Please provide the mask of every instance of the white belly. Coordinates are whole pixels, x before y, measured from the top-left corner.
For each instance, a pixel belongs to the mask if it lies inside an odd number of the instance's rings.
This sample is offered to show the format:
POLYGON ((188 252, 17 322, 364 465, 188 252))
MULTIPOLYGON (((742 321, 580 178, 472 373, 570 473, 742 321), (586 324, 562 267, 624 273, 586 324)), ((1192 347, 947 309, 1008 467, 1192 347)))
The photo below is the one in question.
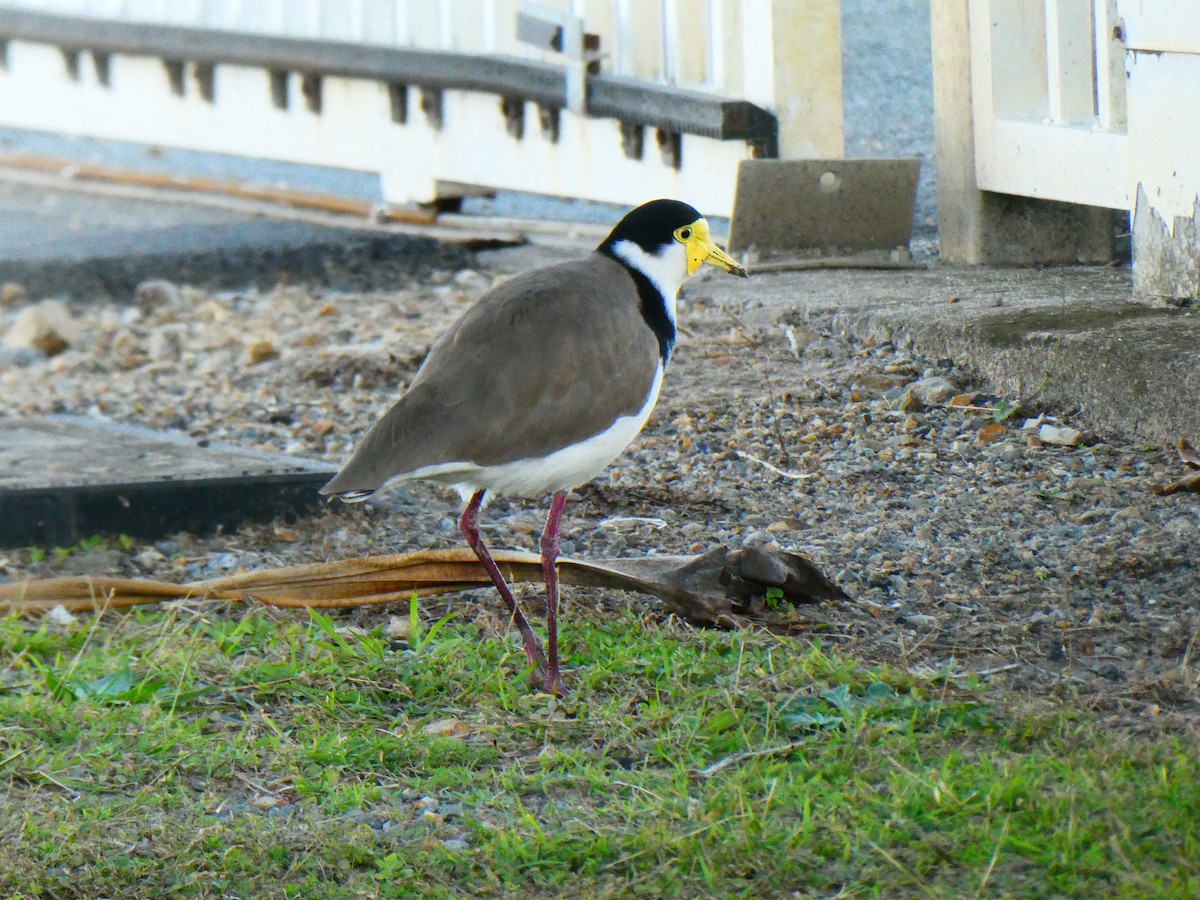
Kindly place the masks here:
POLYGON ((426 467, 404 475, 404 479, 425 479, 452 485, 466 498, 479 489, 503 495, 535 498, 570 489, 585 483, 605 469, 629 444, 640 431, 654 408, 663 376, 663 366, 660 360, 651 388, 641 409, 633 415, 620 417, 606 430, 578 444, 554 452, 543 457, 489 466, 481 466, 467 462, 455 462, 426 467))

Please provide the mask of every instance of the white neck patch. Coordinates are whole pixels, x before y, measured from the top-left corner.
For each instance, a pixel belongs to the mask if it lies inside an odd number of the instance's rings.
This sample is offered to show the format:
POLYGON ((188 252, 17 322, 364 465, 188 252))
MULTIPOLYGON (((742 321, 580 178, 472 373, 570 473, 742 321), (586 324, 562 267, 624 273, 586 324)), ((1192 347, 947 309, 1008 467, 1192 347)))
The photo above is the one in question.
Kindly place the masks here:
POLYGON ((675 240, 658 255, 648 253, 633 241, 621 240, 612 245, 613 254, 630 266, 645 275, 664 298, 667 314, 672 324, 676 323, 676 303, 682 282, 687 276, 687 259, 685 245, 675 240))

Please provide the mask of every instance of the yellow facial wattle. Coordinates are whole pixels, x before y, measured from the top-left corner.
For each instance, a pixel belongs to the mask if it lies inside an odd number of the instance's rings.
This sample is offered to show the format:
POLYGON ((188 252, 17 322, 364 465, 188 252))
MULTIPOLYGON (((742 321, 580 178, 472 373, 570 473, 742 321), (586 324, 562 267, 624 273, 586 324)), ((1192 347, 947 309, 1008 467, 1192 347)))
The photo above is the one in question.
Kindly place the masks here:
POLYGON ((689 225, 676 229, 673 237, 685 245, 687 257, 687 273, 693 275, 705 262, 741 277, 746 277, 747 273, 741 265, 712 241, 708 222, 702 218, 689 225))

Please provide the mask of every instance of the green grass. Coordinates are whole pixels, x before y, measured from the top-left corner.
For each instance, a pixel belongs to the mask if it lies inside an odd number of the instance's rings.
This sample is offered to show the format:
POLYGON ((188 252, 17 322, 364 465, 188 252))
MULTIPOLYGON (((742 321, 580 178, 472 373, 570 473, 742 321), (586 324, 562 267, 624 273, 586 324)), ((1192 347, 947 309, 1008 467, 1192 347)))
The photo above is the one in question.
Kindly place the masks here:
POLYGON ((808 644, 756 634, 693 631, 629 615, 606 623, 587 610, 570 615, 564 636, 573 696, 560 702, 528 690, 519 644, 488 636, 478 625, 451 620, 400 643, 338 627, 337 619, 181 607, 78 621, 65 631, 15 619, 0 621, 0 897, 353 896, 746 896, 1119 897, 1200 895, 1200 763, 1193 748, 1164 738, 1133 743, 1104 730, 1098 720, 1060 710, 1021 714, 987 706, 984 692, 858 667, 851 659, 808 644))

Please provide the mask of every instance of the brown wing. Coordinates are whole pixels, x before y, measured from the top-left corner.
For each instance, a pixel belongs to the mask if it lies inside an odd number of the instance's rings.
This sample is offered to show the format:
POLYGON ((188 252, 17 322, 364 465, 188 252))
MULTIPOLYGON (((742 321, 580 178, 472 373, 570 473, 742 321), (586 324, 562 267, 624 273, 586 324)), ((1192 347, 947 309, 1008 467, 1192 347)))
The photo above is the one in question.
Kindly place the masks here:
POLYGON ((640 313, 637 289, 625 267, 605 256, 593 253, 588 258, 522 274, 487 293, 434 345, 408 391, 368 433, 352 459, 321 493, 376 490, 392 477, 440 463, 469 462, 484 466, 541 456, 600 433, 621 416, 632 415, 642 407, 651 387, 658 358, 658 343, 640 313))

